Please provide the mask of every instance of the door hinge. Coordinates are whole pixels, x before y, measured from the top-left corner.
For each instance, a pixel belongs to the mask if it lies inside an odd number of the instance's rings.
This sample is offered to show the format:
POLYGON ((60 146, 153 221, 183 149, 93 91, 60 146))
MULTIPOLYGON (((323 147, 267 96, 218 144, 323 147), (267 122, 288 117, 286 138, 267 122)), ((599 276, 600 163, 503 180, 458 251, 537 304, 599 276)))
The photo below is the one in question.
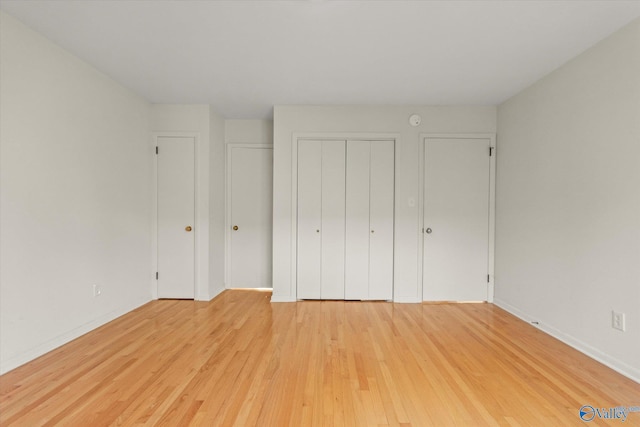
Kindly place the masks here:
POLYGON ((159 275, 157 271, 155 274, 156 280, 158 280, 159 275))
POLYGON ((489 156, 492 156, 493 152, 493 147, 490 146, 489 149, 489 156))
POLYGON ((158 146, 156 146, 155 149, 156 156, 157 155, 159 151, 158 146))
POLYGON ((490 276, 491 275, 487 274, 487 283, 490 283, 490 276))

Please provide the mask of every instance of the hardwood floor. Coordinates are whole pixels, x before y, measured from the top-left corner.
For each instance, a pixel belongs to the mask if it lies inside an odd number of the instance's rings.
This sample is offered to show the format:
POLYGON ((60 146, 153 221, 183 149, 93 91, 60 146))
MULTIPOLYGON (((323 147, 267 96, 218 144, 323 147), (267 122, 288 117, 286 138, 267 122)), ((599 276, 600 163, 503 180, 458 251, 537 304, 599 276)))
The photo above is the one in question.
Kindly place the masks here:
MULTIPOLYGON (((578 413, 583 404, 599 408, 640 405, 640 386, 490 304, 404 304, 325 301, 269 304, 270 293, 234 290, 225 292, 211 302, 160 300, 148 304, 36 360, 0 377, 0 426, 60 425, 81 426, 133 425, 344 426, 496 426, 558 426, 585 425, 578 413)), ((640 413, 630 413, 624 425, 640 425, 640 413)), ((593 425, 621 425, 621 419, 604 423, 596 418, 593 425)))

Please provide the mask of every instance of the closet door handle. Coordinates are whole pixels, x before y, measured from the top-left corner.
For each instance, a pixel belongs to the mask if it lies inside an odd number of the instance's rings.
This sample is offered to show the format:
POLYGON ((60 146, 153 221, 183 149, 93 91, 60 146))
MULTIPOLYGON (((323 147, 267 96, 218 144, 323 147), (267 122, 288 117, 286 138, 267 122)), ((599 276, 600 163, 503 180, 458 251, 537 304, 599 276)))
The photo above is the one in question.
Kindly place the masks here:
POLYGON ((432 233, 432 229, 431 228, 428 228, 424 231, 428 234, 431 234, 432 233))

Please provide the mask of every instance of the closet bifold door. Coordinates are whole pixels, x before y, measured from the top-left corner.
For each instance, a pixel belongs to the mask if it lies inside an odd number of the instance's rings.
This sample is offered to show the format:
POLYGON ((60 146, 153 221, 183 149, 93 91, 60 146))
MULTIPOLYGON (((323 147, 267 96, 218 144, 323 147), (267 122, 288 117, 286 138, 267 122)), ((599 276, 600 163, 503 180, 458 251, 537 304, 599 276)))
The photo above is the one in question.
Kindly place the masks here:
POLYGON ((322 177, 321 169, 322 165, 322 145, 320 141, 298 141, 298 154, 297 235, 297 299, 320 299, 321 263, 321 225, 322 177))
POLYGON ((345 141, 322 141, 322 192, 321 215, 321 290, 320 295, 321 299, 344 299, 345 237, 345 141))
POLYGON ((393 298, 393 228, 394 206, 394 141, 347 141, 346 182, 345 300, 388 300, 393 298))
POLYGON ((370 172, 369 168, 370 152, 370 143, 366 141, 347 141, 346 193, 346 242, 345 265, 345 300, 361 300, 368 299, 369 279, 369 220, 370 172))
POLYGON ((297 255, 297 299, 344 299, 344 285, 345 205, 345 140, 337 141, 299 140, 298 145, 298 164, 297 255))
POLYGON ((369 292, 368 299, 377 300, 389 300, 393 298, 393 284, 394 198, 394 175, 395 165, 393 141, 376 141, 371 143, 370 158, 370 211, 369 284, 369 292))

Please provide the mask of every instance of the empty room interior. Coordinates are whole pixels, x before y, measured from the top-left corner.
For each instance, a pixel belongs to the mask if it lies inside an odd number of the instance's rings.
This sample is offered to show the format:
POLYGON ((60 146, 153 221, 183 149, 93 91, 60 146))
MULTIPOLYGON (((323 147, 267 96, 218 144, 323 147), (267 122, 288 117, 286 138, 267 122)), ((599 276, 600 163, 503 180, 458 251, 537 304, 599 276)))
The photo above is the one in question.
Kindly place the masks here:
POLYGON ((357 1, 339 0, 247 1, 136 1, 0 0, 0 426, 202 425, 273 426, 511 426, 640 425, 640 1, 357 1))

